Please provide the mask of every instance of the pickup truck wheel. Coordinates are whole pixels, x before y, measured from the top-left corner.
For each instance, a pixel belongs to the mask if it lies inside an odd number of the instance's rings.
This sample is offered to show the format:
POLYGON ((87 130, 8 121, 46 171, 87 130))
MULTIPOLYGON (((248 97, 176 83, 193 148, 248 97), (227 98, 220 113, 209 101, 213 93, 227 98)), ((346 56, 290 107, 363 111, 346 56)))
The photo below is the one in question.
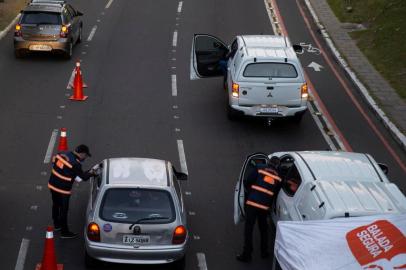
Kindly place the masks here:
POLYGON ((175 261, 172 265, 172 269, 175 270, 184 270, 186 265, 186 256, 183 257, 179 260, 175 261))
POLYGON ((297 123, 300 123, 306 111, 304 111, 299 113, 298 113, 293 116, 293 121, 297 123))
POLYGON ((238 120, 239 116, 238 112, 228 105, 227 108, 227 118, 231 121, 233 121, 238 120))

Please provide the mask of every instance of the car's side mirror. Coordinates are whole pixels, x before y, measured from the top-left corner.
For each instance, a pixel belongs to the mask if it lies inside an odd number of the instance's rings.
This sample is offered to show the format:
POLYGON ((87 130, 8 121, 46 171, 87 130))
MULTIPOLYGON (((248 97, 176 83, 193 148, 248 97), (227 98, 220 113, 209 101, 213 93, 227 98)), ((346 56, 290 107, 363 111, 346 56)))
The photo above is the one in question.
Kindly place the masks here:
POLYGON ((185 173, 181 172, 179 172, 172 166, 173 171, 175 175, 178 180, 186 181, 188 177, 189 176, 185 173))
POLYGON ((83 16, 83 13, 79 11, 77 11, 76 14, 76 16, 83 16))
POLYGON ((300 54, 303 53, 303 47, 300 45, 295 44, 294 46, 293 44, 293 48, 295 52, 300 54))
POLYGON ((386 175, 388 174, 389 170, 388 166, 386 164, 378 163, 378 164, 380 168, 384 173, 386 175))

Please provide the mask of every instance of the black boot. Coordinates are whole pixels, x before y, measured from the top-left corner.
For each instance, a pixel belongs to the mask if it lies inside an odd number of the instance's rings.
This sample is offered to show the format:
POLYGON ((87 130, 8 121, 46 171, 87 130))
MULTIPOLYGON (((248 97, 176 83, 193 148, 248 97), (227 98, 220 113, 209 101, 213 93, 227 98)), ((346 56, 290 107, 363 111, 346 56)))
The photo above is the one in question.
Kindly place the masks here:
POLYGON ((242 262, 246 262, 246 263, 251 261, 252 259, 251 255, 247 253, 244 252, 236 256, 236 258, 237 260, 242 262))

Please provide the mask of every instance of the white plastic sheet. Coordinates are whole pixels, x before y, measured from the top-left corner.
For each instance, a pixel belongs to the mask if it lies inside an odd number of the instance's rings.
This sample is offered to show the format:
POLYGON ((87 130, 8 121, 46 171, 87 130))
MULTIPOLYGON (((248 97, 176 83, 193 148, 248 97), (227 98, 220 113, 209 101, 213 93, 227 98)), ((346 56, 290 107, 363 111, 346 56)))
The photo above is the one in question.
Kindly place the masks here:
POLYGON ((274 254, 283 270, 357 270, 361 269, 376 270, 395 270, 406 269, 406 214, 400 215, 386 215, 313 221, 298 222, 294 221, 278 221, 274 254))

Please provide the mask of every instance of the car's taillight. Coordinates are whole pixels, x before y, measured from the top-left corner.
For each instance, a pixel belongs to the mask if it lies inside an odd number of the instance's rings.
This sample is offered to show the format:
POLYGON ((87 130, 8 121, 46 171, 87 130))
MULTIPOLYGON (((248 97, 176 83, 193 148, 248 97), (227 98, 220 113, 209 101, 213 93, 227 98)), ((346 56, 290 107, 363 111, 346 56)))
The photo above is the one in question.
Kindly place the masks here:
POLYGON ((90 241, 99 242, 100 242, 100 229, 97 223, 91 222, 87 227, 87 236, 90 241))
POLYGON ((63 25, 61 26, 60 37, 65 38, 68 36, 69 30, 68 26, 63 25))
POLYGON ((232 85, 232 95, 233 97, 237 97, 238 99, 239 95, 239 84, 233 82, 232 85))
POLYGON ((21 25, 20 24, 16 24, 15 28, 15 32, 14 35, 17 36, 21 36, 22 34, 21 29, 21 25))
POLYGON ((172 243, 175 244, 180 244, 184 243, 184 242, 186 238, 187 232, 185 227, 181 225, 182 226, 177 226, 174 231, 173 236, 172 243))
POLYGON ((303 99, 307 99, 309 95, 308 92, 308 88, 307 83, 304 83, 301 87, 301 98, 303 99))

